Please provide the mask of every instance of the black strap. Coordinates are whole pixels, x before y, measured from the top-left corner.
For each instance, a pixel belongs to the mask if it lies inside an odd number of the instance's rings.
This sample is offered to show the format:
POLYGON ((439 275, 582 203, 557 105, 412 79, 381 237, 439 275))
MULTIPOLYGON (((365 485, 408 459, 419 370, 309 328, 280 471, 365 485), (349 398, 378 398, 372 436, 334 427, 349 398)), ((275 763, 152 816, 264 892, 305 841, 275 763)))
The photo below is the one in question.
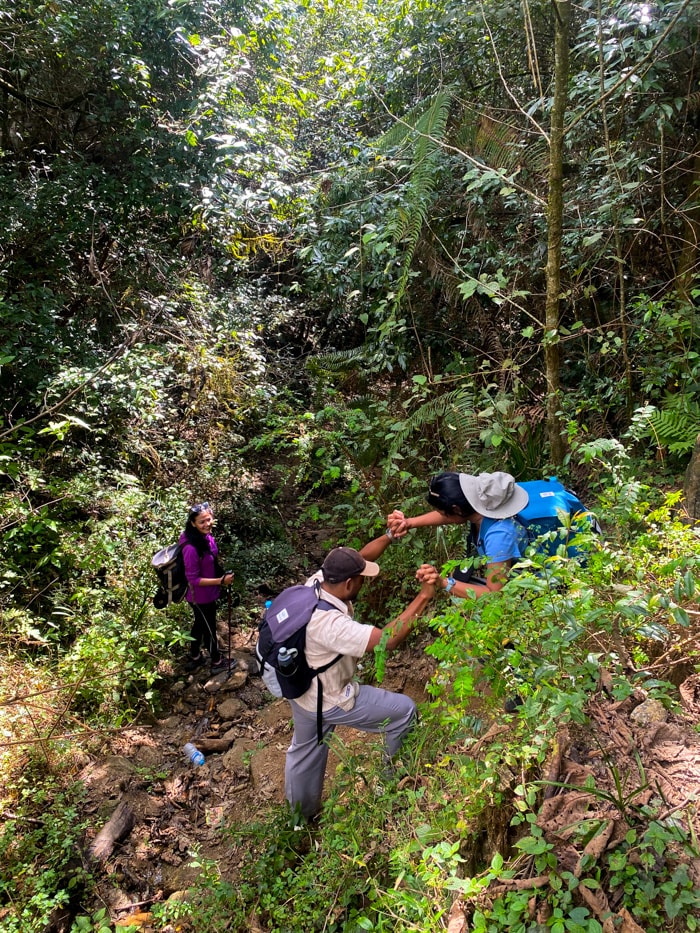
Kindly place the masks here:
POLYGON ((326 671, 344 657, 341 653, 331 661, 319 668, 312 669, 317 683, 317 731, 318 743, 319 745, 323 742, 322 723, 323 685, 318 675, 326 671))
MULTIPOLYGON (((316 679, 317 687, 317 737, 319 746, 323 740, 322 722, 323 702, 323 685, 318 675, 324 672, 337 663, 344 656, 339 654, 331 661, 319 668, 311 668, 316 679)), ((319 597, 316 609, 320 606, 328 610, 338 609, 327 601, 319 597)), ((318 592, 320 592, 320 583, 318 592)))
POLYGON ((317 677, 317 744, 321 745, 323 740, 322 721, 323 687, 321 681, 317 677))

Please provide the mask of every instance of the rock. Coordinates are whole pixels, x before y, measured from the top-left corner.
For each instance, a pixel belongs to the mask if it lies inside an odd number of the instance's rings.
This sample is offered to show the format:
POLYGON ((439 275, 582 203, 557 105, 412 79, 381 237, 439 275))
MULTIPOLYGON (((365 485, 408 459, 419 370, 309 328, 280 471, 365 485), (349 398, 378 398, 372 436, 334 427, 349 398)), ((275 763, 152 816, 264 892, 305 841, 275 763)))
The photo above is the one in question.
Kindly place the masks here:
POLYGON ((164 866, 162 874, 162 887, 166 898, 169 898, 171 894, 185 890, 192 887, 196 881, 201 869, 192 867, 190 862, 187 863, 176 867, 164 866))
POLYGON ((158 722, 160 727, 164 732, 175 732, 179 727, 181 723, 181 717, 176 715, 172 715, 158 722))
POLYGON ((660 701, 653 699, 647 699, 632 711, 629 718, 637 725, 647 727, 653 724, 665 722, 669 713, 660 701))
POLYGON ((159 769, 157 768, 162 768, 162 750, 158 747, 142 746, 137 749, 134 755, 134 760, 139 767, 159 769))
POLYGON ((102 760, 88 765, 79 775, 81 781, 94 792, 108 797, 116 795, 127 788, 133 778, 139 774, 135 763, 121 756, 109 756, 102 760))
POLYGON ((228 674, 224 672, 212 676, 204 685, 204 690, 208 693, 215 693, 224 690, 229 691, 239 689, 246 683, 248 676, 247 671, 235 669, 232 673, 228 674))
POLYGON ((238 698, 232 697, 224 701, 217 706, 217 711, 222 720, 233 719, 239 716, 246 708, 244 703, 238 698))
POLYGON ((248 760, 257 746, 257 742, 249 738, 240 738, 232 749, 222 756, 222 763, 229 772, 239 774, 247 774, 249 770, 249 764, 248 760))

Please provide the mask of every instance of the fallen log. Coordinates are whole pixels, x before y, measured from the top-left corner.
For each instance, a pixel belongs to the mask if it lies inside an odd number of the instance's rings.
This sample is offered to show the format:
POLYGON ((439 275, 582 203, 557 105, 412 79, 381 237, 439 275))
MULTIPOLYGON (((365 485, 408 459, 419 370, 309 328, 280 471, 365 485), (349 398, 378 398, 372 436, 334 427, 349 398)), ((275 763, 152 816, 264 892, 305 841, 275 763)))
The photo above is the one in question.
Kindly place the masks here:
POLYGON ((234 739, 200 737, 194 740, 198 749, 205 754, 221 752, 227 751, 234 741, 234 739))
POLYGON ((122 799, 117 806, 111 817, 95 838, 89 848, 88 855, 91 860, 102 862, 109 858, 116 843, 127 836, 131 831, 135 822, 135 815, 126 799, 122 799))

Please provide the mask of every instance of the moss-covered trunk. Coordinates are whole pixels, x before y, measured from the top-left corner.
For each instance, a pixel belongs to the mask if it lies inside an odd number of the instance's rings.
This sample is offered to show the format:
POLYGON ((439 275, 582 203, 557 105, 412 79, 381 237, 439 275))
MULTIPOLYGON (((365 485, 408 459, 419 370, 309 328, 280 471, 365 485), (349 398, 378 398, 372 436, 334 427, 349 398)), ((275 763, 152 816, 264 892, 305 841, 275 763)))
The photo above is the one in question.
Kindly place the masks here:
POLYGON ((564 118, 567 103, 569 60, 569 29, 571 8, 569 0, 554 0, 555 34, 555 83, 550 132, 550 151, 548 205, 548 256, 546 270, 545 338, 544 342, 547 389, 547 425, 552 461, 555 465, 563 464, 565 449, 560 411, 560 359, 558 330, 561 269, 561 249, 563 206, 563 156, 564 118))

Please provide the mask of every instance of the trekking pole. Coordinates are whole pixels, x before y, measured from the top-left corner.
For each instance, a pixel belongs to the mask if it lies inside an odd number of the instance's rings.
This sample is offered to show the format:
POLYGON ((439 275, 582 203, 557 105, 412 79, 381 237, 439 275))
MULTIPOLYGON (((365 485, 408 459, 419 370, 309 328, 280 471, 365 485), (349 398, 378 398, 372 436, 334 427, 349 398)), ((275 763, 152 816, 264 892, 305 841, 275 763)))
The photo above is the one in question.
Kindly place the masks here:
POLYGON ((231 656, 231 633, 232 611, 232 601, 231 586, 229 585, 227 589, 227 602, 228 618, 227 622, 228 630, 228 660, 230 666, 231 656))

